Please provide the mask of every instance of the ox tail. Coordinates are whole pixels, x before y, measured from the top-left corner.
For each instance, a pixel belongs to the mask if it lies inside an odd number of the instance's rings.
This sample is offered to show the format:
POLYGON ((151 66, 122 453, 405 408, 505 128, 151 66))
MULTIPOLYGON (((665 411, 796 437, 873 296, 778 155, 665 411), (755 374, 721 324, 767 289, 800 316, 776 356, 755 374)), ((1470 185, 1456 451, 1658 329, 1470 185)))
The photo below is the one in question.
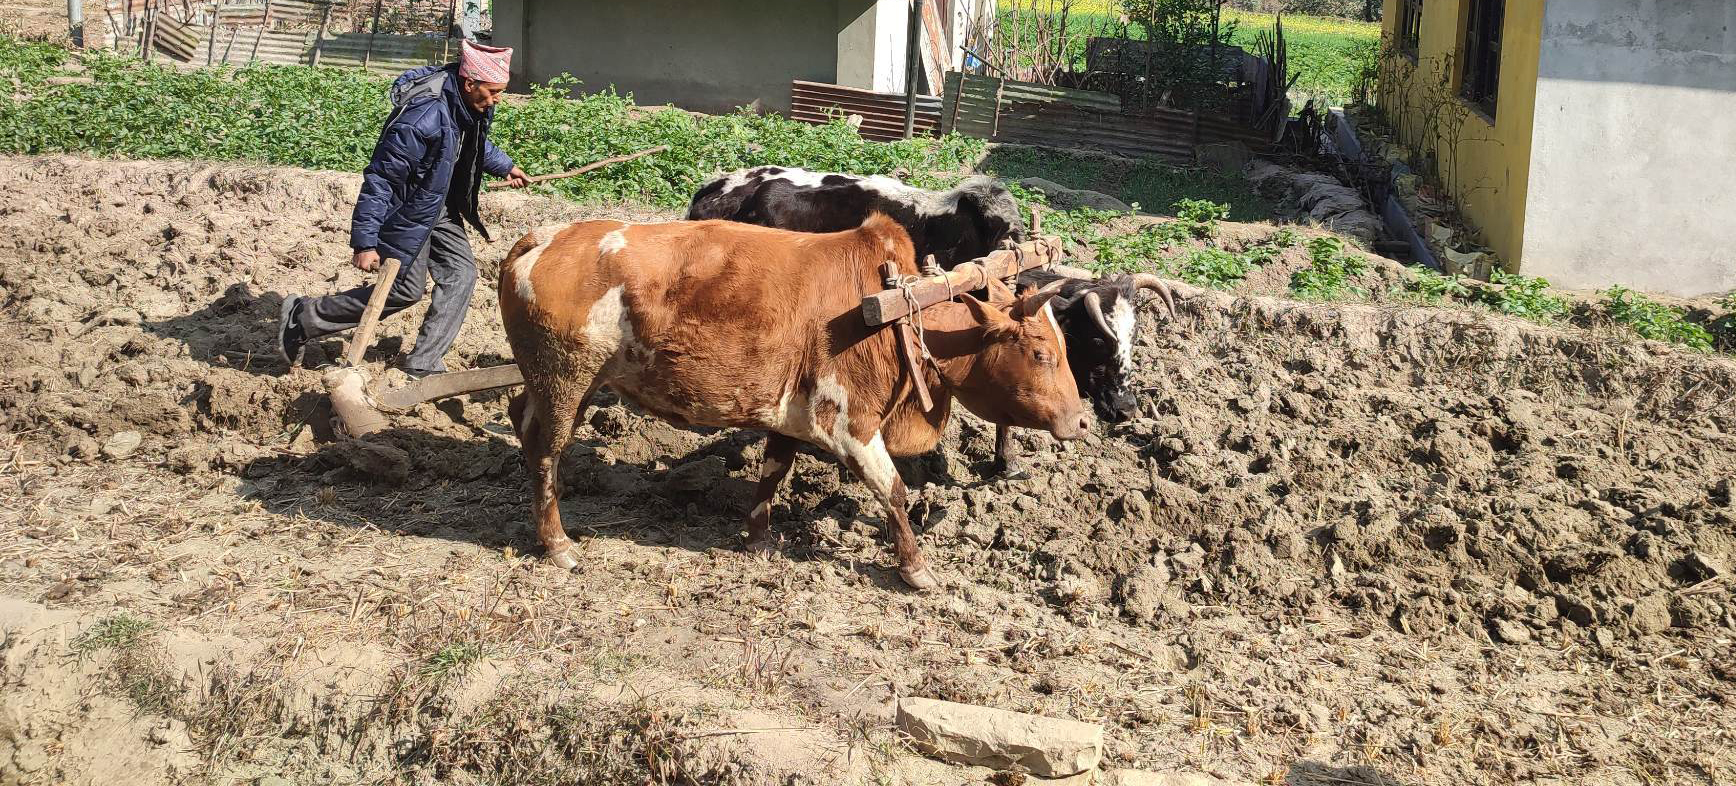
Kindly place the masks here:
POLYGON ((859 237, 870 250, 875 271, 879 270, 879 264, 887 259, 894 260, 900 271, 915 271, 914 246, 907 230, 888 214, 876 211, 869 214, 856 231, 859 237))

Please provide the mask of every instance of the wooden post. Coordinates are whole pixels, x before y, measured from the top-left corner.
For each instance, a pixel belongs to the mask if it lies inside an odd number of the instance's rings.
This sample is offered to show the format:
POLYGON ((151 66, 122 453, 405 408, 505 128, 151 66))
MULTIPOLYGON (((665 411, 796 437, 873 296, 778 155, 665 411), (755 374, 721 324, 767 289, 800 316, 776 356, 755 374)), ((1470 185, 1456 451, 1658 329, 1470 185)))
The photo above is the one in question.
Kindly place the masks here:
POLYGON ((371 60, 371 55, 378 29, 378 25, 381 12, 381 0, 376 0, 372 17, 372 22, 369 36, 362 61, 362 66, 365 70, 370 66, 371 60))
POLYGON ((213 65, 214 61, 215 42, 219 28, 219 22, 221 11, 221 6, 220 2, 213 2, 212 9, 212 15, 209 28, 209 33, 207 59, 207 66, 213 65))
POLYGON ((251 64, 256 62, 258 50, 264 34, 269 26, 271 7, 271 0, 265 0, 262 22, 253 45, 248 62, 251 64))
POLYGON ((455 15, 456 11, 457 0, 449 0, 449 7, 447 19, 447 29, 445 38, 443 40, 441 62, 446 62, 450 55, 450 46, 452 38, 452 33, 456 19, 455 15))
POLYGON ((920 48, 922 25, 921 17, 923 0, 913 0, 907 27, 906 76, 906 102, 903 129, 903 139, 909 139, 913 137, 918 72, 922 67, 920 48))
POLYGON ((320 63, 324 40, 328 30, 329 20, 331 13, 332 3, 329 1, 324 3, 321 22, 317 31, 311 59, 311 65, 317 67, 320 63))
POLYGON ((82 0, 67 0, 69 31, 69 38, 74 48, 84 48, 84 32, 83 5, 82 0))
POLYGON ((155 13, 150 0, 146 0, 143 13, 143 27, 141 33, 140 57, 147 62, 152 59, 152 47, 154 36, 154 29, 155 13))

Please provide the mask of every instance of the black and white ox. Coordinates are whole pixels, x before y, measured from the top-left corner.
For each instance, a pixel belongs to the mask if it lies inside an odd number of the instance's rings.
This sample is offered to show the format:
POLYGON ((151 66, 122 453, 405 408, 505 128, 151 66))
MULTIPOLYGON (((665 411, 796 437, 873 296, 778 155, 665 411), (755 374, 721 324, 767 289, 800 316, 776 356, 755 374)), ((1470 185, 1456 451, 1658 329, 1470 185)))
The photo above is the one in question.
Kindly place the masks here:
POLYGON ((932 254, 941 269, 949 269, 956 263, 980 257, 1000 247, 1002 241, 1024 242, 1025 231, 1016 201, 1002 183, 988 176, 974 176, 945 192, 914 188, 886 176, 863 176, 817 172, 796 168, 764 166, 734 172, 705 183, 692 198, 687 220, 721 219, 804 232, 833 232, 856 228, 873 212, 885 213, 903 226, 912 239, 919 264, 932 254))
MULTIPOLYGON (((921 190, 887 177, 814 172, 805 169, 765 166, 735 172, 707 182, 693 197, 686 219, 723 219, 806 232, 834 232, 857 227, 873 212, 885 213, 904 226, 914 242, 918 260, 932 253, 941 269, 985 255, 1008 242, 1023 242, 1025 231, 1016 202, 1002 183, 988 176, 974 176, 948 191, 921 190)), ((1019 291, 1034 290, 1058 280, 1064 282, 1050 306, 1064 337, 1077 387, 1103 422, 1123 422, 1136 414, 1138 404, 1132 384, 1133 347, 1137 337, 1137 295, 1141 289, 1155 292, 1173 316, 1173 296, 1166 282, 1147 274, 1097 279, 1033 270, 1018 277, 1019 291)), ((995 452, 997 468, 1007 470, 1011 459, 1008 426, 997 423, 995 452)))

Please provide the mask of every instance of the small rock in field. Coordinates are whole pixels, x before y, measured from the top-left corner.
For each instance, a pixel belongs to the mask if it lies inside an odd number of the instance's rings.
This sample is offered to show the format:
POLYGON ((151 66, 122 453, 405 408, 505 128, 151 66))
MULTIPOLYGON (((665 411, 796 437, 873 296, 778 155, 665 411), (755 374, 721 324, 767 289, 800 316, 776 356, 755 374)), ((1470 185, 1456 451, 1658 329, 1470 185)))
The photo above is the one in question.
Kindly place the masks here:
POLYGON ((1018 767, 1041 777, 1059 777, 1089 771, 1099 764, 1104 736, 1100 725, 931 699, 905 698, 898 703, 896 723, 899 730, 909 735, 919 748, 946 762, 1006 769, 1018 767))
POLYGON ((1521 644, 1530 643, 1533 638, 1531 630, 1526 626, 1516 621, 1505 619, 1494 619, 1492 623, 1492 627, 1498 640, 1511 644, 1521 644))
POLYGON ((962 528, 962 534, 968 540, 984 547, 992 545, 995 540, 998 529, 996 525, 980 516, 976 516, 965 522, 962 528))
POLYGON ((81 434, 68 439, 64 447, 64 452, 73 458, 86 461, 96 458, 100 453, 101 445, 90 437, 81 434))
POLYGON ((1691 566, 1699 575, 1702 580, 1708 580, 1718 576, 1731 574, 1730 567, 1725 561, 1705 551, 1696 550, 1690 553, 1688 559, 1691 566))
POLYGON ((1660 632, 1670 627, 1671 619, 1668 596, 1661 594, 1652 594, 1636 602, 1630 615, 1630 621, 1636 630, 1643 634, 1648 634, 1660 632))
POLYGON ((142 436, 139 431, 128 431, 115 432, 102 446, 101 453, 106 457, 113 460, 125 459, 136 452, 142 441, 142 436))

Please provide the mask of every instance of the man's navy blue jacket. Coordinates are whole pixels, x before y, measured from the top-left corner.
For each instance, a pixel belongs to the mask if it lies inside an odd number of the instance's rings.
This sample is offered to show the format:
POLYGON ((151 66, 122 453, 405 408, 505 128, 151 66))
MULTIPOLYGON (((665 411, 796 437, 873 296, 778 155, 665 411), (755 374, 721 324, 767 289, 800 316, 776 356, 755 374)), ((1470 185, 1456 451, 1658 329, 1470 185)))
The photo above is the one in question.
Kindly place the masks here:
POLYGON ((478 114, 464 104, 456 64, 420 67, 404 73, 392 85, 390 97, 394 106, 373 152, 353 214, 350 244, 353 250, 377 249, 382 256, 412 261, 426 241, 452 189, 462 189, 462 216, 487 240, 488 234, 475 210, 482 172, 505 177, 515 164, 487 138, 494 109, 478 114), (462 157, 461 143, 464 130, 474 130, 471 139, 481 141, 478 154, 462 157), (461 157, 475 163, 467 172, 455 172, 461 157))

